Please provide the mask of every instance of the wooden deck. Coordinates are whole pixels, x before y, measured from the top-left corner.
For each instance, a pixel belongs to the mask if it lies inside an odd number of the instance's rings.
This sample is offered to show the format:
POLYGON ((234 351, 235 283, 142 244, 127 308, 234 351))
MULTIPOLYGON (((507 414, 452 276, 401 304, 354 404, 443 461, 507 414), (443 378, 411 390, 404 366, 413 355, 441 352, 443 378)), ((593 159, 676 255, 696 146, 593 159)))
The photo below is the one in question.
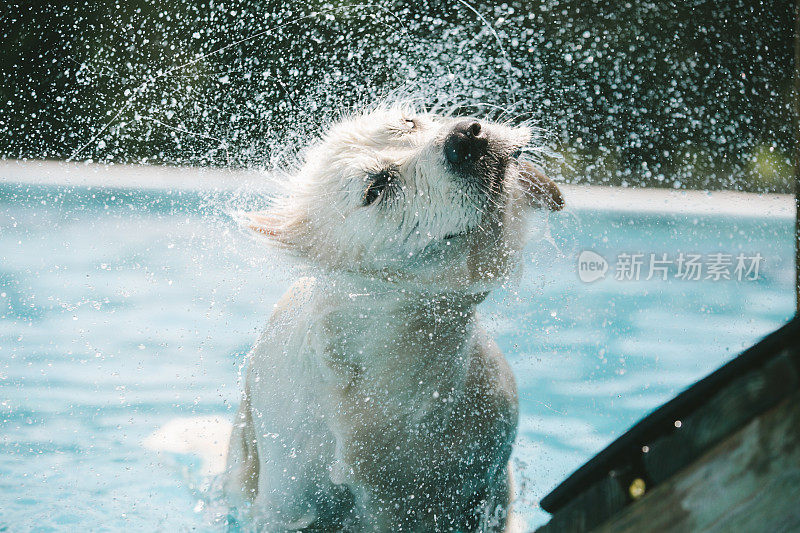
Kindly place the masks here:
POLYGON ((553 515, 551 521, 539 529, 539 533, 598 531, 800 531, 800 318, 795 319, 652 413, 573 474, 541 501, 541 507, 553 515))

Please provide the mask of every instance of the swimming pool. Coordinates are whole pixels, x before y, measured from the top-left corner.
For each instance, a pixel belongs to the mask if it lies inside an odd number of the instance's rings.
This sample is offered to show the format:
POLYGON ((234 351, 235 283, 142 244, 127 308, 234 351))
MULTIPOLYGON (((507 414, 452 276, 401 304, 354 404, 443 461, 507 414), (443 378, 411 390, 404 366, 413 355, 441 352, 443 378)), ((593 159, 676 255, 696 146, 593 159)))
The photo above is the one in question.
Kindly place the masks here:
MULTIPOLYGON (((175 417, 215 414, 231 417, 239 401, 237 376, 244 357, 275 302, 297 273, 293 265, 238 229, 224 213, 228 196, 188 190, 78 187, 0 181, 0 460, 0 530, 136 529, 141 530, 222 530, 226 525, 214 503, 215 493, 191 457, 159 455, 144 449, 140 442, 155 429, 175 417)), ((536 502, 557 483, 642 416, 793 315, 793 219, 752 210, 753 217, 697 209, 659 213, 657 209, 622 210, 579 206, 549 217, 549 234, 541 234, 526 252, 526 269, 518 283, 493 295, 480 309, 516 372, 521 398, 520 432, 514 458, 517 479, 525 491, 520 506, 532 527, 547 520, 536 502), (589 250, 608 264, 604 279, 581 281, 577 259, 589 250), (677 259, 699 254, 706 269, 699 280, 679 278, 677 259), (755 279, 736 279, 736 257, 762 257, 755 279), (730 256, 729 279, 705 278, 715 253, 730 256), (651 257, 674 261, 648 279, 651 257), (640 276, 625 267, 641 254, 640 276)))

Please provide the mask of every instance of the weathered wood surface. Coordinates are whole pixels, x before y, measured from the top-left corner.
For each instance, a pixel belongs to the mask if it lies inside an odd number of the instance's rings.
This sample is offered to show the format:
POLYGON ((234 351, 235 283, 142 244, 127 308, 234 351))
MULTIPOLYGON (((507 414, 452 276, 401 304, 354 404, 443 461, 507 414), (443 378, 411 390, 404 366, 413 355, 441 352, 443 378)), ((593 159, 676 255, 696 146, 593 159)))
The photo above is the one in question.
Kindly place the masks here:
POLYGON ((800 531, 800 393, 796 393, 719 444, 689 466, 660 485, 596 530, 605 533, 640 532, 644 531, 685 532, 697 531, 716 532, 781 532, 800 531))
POLYGON ((735 523, 737 531, 781 531, 800 528, 800 417, 800 317, 785 326, 653 412, 573 474, 542 501, 542 507, 553 513, 552 521, 538 529, 539 533, 637 530, 644 531, 669 531, 728 530, 735 523), (732 517, 751 511, 754 516, 732 522, 732 517), (764 522, 775 526, 763 530, 764 522), (691 472, 701 472, 689 478, 691 472))

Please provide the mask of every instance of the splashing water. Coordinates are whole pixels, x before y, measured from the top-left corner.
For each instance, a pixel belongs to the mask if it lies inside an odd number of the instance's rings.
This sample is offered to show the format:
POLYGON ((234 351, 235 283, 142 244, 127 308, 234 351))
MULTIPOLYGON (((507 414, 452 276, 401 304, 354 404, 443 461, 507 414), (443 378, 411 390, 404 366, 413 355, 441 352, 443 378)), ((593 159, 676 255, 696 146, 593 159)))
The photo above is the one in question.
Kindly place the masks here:
POLYGON ((549 173, 573 181, 632 185, 789 191, 791 130, 788 112, 791 65, 791 1, 772 2, 768 8, 743 0, 721 6, 613 3, 603 6, 581 0, 548 0, 537 4, 514 2, 490 5, 459 0, 449 3, 418 1, 410 3, 198 2, 179 0, 167 6, 122 3, 113 10, 93 3, 45 6, 35 19, 22 4, 11 4, 3 15, 8 53, 0 68, 7 78, 4 106, 0 106, 0 150, 4 157, 73 158, 82 160, 278 168, 286 156, 343 110, 356 108, 393 94, 484 113, 493 108, 510 118, 526 117, 552 134, 548 148, 564 156, 564 162, 554 161, 549 173))

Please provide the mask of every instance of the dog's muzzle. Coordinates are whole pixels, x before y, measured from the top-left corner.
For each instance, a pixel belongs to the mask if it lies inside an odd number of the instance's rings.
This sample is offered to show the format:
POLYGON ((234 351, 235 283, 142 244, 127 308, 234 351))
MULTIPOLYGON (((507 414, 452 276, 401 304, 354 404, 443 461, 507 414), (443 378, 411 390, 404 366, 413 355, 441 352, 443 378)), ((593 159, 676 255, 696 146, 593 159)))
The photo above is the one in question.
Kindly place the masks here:
POLYGON ((445 157, 450 164, 456 167, 461 167, 475 162, 483 157, 486 153, 488 149, 488 138, 479 121, 465 120, 455 124, 445 141, 443 147, 445 157))

